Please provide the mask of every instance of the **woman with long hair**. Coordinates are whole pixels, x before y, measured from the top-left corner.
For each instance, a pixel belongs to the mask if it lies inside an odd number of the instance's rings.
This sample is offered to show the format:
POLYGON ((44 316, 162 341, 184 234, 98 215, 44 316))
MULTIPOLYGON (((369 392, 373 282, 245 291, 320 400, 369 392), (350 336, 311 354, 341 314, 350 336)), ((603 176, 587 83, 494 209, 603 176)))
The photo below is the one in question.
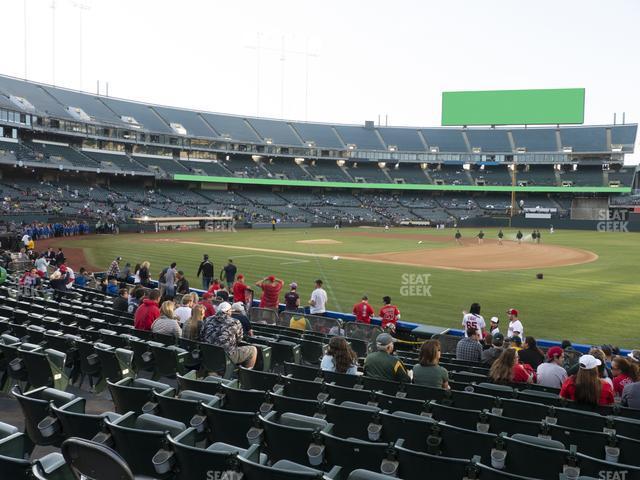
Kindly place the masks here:
POLYGON ((579 369, 576 375, 570 376, 563 384, 560 393, 560 397, 578 403, 592 406, 605 405, 610 405, 614 403, 614 395, 612 387, 599 376, 598 368, 603 362, 592 355, 587 354, 579 358, 579 369))
POLYGON ((133 269, 134 277, 133 283, 136 284, 136 285, 141 283, 140 277, 139 272, 140 274, 141 264, 139 263, 137 263, 133 269))
POLYGON ((518 352, 520 362, 523 364, 528 364, 535 370, 538 366, 544 362, 545 358, 544 352, 538 347, 535 338, 531 336, 527 336, 525 339, 524 348, 518 352))
POLYGON ((191 313, 191 317, 186 321, 182 332, 182 336, 187 339, 197 341, 199 337, 203 319, 204 319, 205 309, 203 305, 197 304, 192 307, 191 313))
POLYGON ((533 379, 533 375, 528 372, 519 362, 518 352, 512 348, 508 348, 495 360, 490 369, 489 373, 489 377, 493 383, 501 384, 518 383, 532 383, 533 379))
POLYGON ((153 323, 151 327, 151 332, 168 335, 172 335, 176 337, 180 337, 182 333, 177 317, 175 315, 175 302, 168 300, 163 302, 160 308, 161 315, 153 323))
POLYGON ((611 368, 613 376, 613 384, 614 392, 617 396, 621 396, 625 386, 638 381, 639 377, 638 365, 627 358, 620 356, 613 357, 611 368))
POLYGON ((150 264, 148 261, 144 261, 141 265, 139 270, 138 271, 138 275, 140 279, 140 284, 148 288, 150 288, 150 264))
POLYGON ((330 339, 326 353, 323 357, 321 363, 321 370, 326 371, 351 374, 355 375, 357 372, 357 356, 343 336, 335 336, 330 339))
POLYGON ((449 380, 448 371, 443 367, 439 365, 441 353, 441 346, 439 340, 428 340, 423 343, 420 350, 420 357, 419 364, 413 367, 413 383, 438 388, 449 389, 449 380))

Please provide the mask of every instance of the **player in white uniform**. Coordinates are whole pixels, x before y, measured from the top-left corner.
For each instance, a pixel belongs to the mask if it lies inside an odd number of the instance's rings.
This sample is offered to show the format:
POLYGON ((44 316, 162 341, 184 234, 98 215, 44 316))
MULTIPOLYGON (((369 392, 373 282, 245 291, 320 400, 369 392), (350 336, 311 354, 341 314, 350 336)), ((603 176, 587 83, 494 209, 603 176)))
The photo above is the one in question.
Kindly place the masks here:
POLYGON ((463 315, 462 325, 466 337, 466 331, 471 328, 477 329, 480 334, 482 339, 484 337, 486 324, 484 318, 480 315, 480 311, 481 307, 478 303, 473 303, 470 308, 470 313, 463 312, 464 316, 463 315))
POLYGON ((524 339, 523 325, 518 318, 518 311, 512 308, 506 311, 509 316, 509 320, 507 336, 509 338, 516 336, 521 337, 519 338, 524 339))

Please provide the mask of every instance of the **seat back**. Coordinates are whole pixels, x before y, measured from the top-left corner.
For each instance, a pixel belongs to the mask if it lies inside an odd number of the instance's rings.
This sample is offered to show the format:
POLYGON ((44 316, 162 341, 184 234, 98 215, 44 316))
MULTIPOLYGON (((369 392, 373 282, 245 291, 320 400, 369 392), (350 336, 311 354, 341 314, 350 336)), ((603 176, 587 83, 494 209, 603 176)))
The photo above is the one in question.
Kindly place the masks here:
POLYGON ((183 375, 177 374, 177 381, 180 391, 186 390, 195 391, 211 395, 214 395, 222 391, 221 384, 229 382, 221 377, 207 377, 204 379, 198 379, 196 376, 196 372, 192 371, 183 375))
POLYGON ((121 348, 112 349, 105 346, 100 346, 99 344, 94 347, 100 362, 104 378, 113 382, 117 382, 125 378, 130 378, 134 376, 133 367, 133 360, 134 354, 132 350, 121 348))
POLYGON ((328 371, 324 371, 323 375, 325 382, 330 382, 343 387, 352 388, 360 382, 360 376, 343 373, 334 372, 328 371))
POLYGON ((426 451, 427 447, 427 439, 430 434, 435 421, 428 417, 413 414, 408 412, 398 411, 392 413, 385 411, 381 411, 379 415, 382 428, 382 441, 393 443, 400 439, 404 439, 404 445, 409 449, 419 451, 426 451))
POLYGON ((62 453, 66 461, 76 478, 80 479, 81 475, 96 480, 134 480, 134 475, 124 459, 118 453, 106 446, 88 440, 76 438, 71 438, 62 443, 62 453))
POLYGON ((267 391, 272 389, 276 384, 280 383, 280 375, 272 373, 256 371, 242 367, 239 367, 238 372, 241 388, 251 390, 258 390, 267 391))
POLYGON ((461 409, 447 406, 433 402, 429 404, 429 411, 431 412, 434 419, 445 422, 452 425, 471 430, 476 430, 480 417, 480 412, 475 410, 461 409))
MULTIPOLYGON (((389 451, 389 445, 386 443, 375 443, 353 439, 344 439, 325 432, 320 432, 325 449, 325 461, 327 465, 340 465, 344 474, 347 474, 356 469, 360 468, 369 470, 380 473, 382 461, 387 458, 389 451)), ((421 470, 423 475, 428 470, 421 470)))
POLYGON ((289 465, 284 465, 289 468, 282 468, 278 465, 271 466, 262 465, 240 455, 238 457, 239 465, 243 475, 242 479, 253 480, 262 480, 266 479, 273 480, 321 480, 327 478, 322 471, 309 468, 303 469, 294 469, 289 465))
POLYGON ((326 402, 324 406, 328 421, 334 424, 333 433, 338 436, 343 437, 353 437, 364 440, 369 440, 368 426, 372 423, 377 423, 379 408, 351 402, 346 402, 342 406, 331 402, 326 402))
POLYGON ((209 427, 209 439, 213 442, 224 442, 244 448, 248 448, 249 444, 246 434, 255 425, 257 417, 254 412, 245 412, 235 411, 204 405, 203 410, 207 418, 207 422, 209 427))
POLYGON ((251 412, 256 412, 260 410, 260 406, 267 401, 267 396, 266 392, 257 390, 244 390, 236 388, 223 384, 222 386, 222 390, 225 396, 224 403, 224 408, 231 410, 251 412))
POLYGON ((129 412, 133 412, 137 414, 141 414, 143 405, 152 399, 152 393, 154 390, 159 391, 165 391, 170 389, 169 385, 144 379, 135 379, 125 378, 117 382, 107 382, 108 387, 117 413, 123 414, 129 412))
POLYGON ((315 425, 309 421, 305 427, 304 422, 289 422, 285 413, 277 419, 277 414, 273 412, 264 417, 259 417, 264 429, 264 442, 265 450, 271 461, 275 461, 285 459, 308 466, 311 466, 308 459, 307 450, 310 444, 314 443, 314 436, 315 432, 327 427, 327 423, 321 420, 315 425))
POLYGON ((413 451, 403 447, 401 442, 397 442, 395 446, 395 450, 399 466, 398 477, 407 480, 423 480, 427 471, 429 478, 440 479, 460 479, 467 478, 470 467, 470 463, 468 459, 459 459, 433 455, 425 453, 413 451))
POLYGON ((224 350, 218 346, 205 343, 199 343, 202 368, 208 372, 208 374, 214 374, 223 378, 228 379, 232 378, 235 367, 224 350))
POLYGON ((496 445, 498 436, 491 433, 486 433, 457 427, 444 423, 440 423, 432 429, 432 434, 427 440, 428 447, 427 453, 442 455, 448 457, 469 459, 475 456, 480 456, 482 461, 487 462, 491 462, 491 451, 496 445))
POLYGON ((504 437, 506 454, 505 465, 505 469, 510 472, 521 475, 527 475, 539 478, 558 478, 569 458, 569 451, 563 448, 561 443, 551 440, 546 440, 536 437, 517 434, 511 437, 504 437))
POLYGON ((302 399, 279 394, 277 393, 270 392, 268 396, 270 401, 273 405, 273 410, 280 413, 287 412, 294 412, 308 416, 314 416, 321 408, 321 403, 316 400, 302 399))

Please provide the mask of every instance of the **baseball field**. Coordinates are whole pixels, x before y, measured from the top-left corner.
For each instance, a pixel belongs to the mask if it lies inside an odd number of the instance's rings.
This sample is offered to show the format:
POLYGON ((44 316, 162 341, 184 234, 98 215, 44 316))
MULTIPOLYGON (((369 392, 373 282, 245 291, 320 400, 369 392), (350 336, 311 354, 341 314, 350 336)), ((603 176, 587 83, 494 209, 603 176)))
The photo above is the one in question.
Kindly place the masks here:
POLYGON ((611 343, 630 348, 640 348, 640 317, 639 234, 577 231, 542 231, 541 244, 532 242, 530 232, 525 230, 522 244, 515 242, 516 230, 504 228, 505 240, 498 245, 496 229, 487 229, 483 244, 479 244, 476 230, 462 230, 462 246, 456 243, 453 230, 402 228, 346 228, 341 230, 314 228, 310 229, 246 230, 234 232, 184 232, 108 235, 55 239, 45 242, 63 248, 73 267, 85 266, 91 270, 104 271, 117 255, 133 265, 144 260, 151 262, 152 278, 157 278, 159 271, 174 260, 195 288, 201 285, 195 273, 204 253, 210 254, 218 272, 230 257, 251 284, 269 274, 274 274, 286 282, 297 281, 302 300, 306 303, 316 278, 323 278, 329 297, 328 310, 349 312, 363 294, 368 295, 375 309, 379 308, 382 296, 389 295, 400 308, 403 321, 459 328, 462 312, 473 302, 480 302, 485 319, 495 315, 506 325, 506 308, 518 308, 526 333, 540 338, 560 340, 566 338, 579 343, 611 343), (538 273, 543 273, 543 279, 535 278, 538 273))

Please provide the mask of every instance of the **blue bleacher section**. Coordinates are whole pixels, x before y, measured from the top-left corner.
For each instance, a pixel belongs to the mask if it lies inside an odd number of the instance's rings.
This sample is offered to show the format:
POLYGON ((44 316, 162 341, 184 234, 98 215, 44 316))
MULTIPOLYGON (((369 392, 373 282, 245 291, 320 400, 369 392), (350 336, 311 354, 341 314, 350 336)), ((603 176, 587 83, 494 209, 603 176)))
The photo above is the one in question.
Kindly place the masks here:
POLYGON ((302 144, 289 125, 281 121, 252 118, 247 120, 251 125, 259 134, 264 139, 270 138, 274 144, 282 145, 301 146, 302 144))
POLYGON ((238 141, 257 142, 261 141, 246 123, 244 119, 240 117, 230 116, 208 113, 202 113, 202 117, 217 131, 220 136, 228 136, 232 140, 238 141))
POLYGON ((592 127, 581 127, 579 128, 570 127, 561 129, 560 133, 562 142, 562 147, 572 147, 574 152, 602 152, 607 151, 606 136, 606 130, 602 128, 592 127))
POLYGON ((206 123, 198 113, 186 110, 154 106, 153 109, 164 119, 167 124, 176 123, 182 125, 186 130, 189 136, 205 137, 210 138, 216 136, 216 132, 206 123))
POLYGON ((480 147, 482 152, 512 152, 512 148, 508 138, 507 132, 502 130, 490 130, 490 131, 474 129, 467 129, 466 134, 471 148, 480 147))
POLYGON ((352 126, 340 125, 335 127, 345 144, 355 144, 358 149, 364 149, 383 150, 384 148, 377 136, 375 130, 357 126, 352 126))
POLYGON ((421 152, 425 150, 425 146, 420 139, 417 130, 408 128, 378 128, 379 132, 387 146, 396 146, 399 151, 408 151, 421 152))
POLYGON ((143 128, 160 133, 175 134, 175 132, 153 111, 151 107, 146 105, 104 97, 100 99, 120 117, 124 116, 133 117, 143 128))
POLYGON ((515 129, 511 130, 516 149, 521 148, 526 148, 527 151, 554 152, 558 152, 558 147, 556 139, 555 129, 527 128, 529 129, 515 129))
POLYGON ((297 131, 304 142, 314 142, 318 148, 337 149, 342 149, 346 147, 342 144, 330 125, 298 122, 290 123, 297 131))
POLYGON ((463 153, 468 153, 467 147, 462 136, 461 130, 453 129, 434 129, 422 129, 421 132, 429 147, 438 147, 440 152, 463 153))

